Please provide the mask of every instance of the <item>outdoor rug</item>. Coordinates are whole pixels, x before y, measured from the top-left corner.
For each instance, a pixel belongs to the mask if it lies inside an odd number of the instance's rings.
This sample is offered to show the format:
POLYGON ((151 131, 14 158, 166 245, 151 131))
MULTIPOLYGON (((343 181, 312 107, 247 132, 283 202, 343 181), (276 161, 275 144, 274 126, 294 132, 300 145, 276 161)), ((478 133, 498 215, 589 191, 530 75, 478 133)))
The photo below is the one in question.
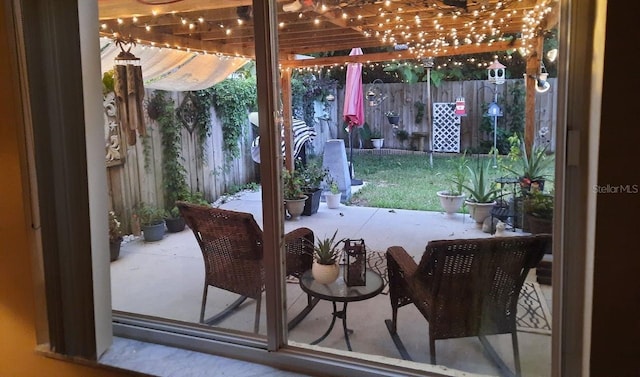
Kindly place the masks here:
MULTIPOLYGON (((517 317, 517 325, 518 331, 551 335, 551 314, 541 290, 537 282, 525 282, 522 289, 519 297, 517 317)), ((383 279, 385 286, 381 294, 388 295, 388 278, 386 264, 386 257, 384 252, 369 251, 367 256, 368 267, 379 274, 383 279)))

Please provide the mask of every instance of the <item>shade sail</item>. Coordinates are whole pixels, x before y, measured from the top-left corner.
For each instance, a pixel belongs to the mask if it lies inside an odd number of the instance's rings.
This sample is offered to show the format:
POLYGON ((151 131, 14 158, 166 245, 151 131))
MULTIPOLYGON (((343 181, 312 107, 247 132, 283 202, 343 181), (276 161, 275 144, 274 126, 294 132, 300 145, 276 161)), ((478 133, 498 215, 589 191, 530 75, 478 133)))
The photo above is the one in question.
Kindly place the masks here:
MULTIPOLYGON (((206 89, 223 80, 249 61, 249 59, 209 54, 204 54, 173 49, 136 45, 131 48, 130 52, 140 59, 144 88, 172 91, 185 91, 206 89)), ((100 37, 101 68, 102 74, 114 68, 114 61, 120 50, 111 38, 100 37)))
MULTIPOLYGON (((349 123, 349 127, 359 126, 364 123, 364 106, 362 80, 362 63, 348 63, 346 76, 344 108, 343 113, 344 120, 349 123)), ((353 48, 350 53, 349 56, 359 55, 363 55, 361 48, 353 48)))

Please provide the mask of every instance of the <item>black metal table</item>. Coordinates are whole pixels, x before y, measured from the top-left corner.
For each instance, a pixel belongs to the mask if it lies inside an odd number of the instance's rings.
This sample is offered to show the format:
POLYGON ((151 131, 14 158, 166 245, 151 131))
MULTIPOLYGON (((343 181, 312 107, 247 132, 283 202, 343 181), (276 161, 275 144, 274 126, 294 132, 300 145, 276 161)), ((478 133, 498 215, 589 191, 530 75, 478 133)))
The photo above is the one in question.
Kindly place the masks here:
POLYGON ((366 285, 362 286, 347 286, 343 278, 343 273, 344 269, 341 265, 340 274, 336 281, 330 284, 321 284, 315 281, 310 270, 306 271, 300 279, 300 287, 307 293, 314 297, 332 302, 333 307, 332 320, 330 325, 326 332, 318 339, 309 344, 313 345, 317 344, 325 339, 329 335, 333 328, 337 317, 342 319, 343 328, 346 344, 349 351, 352 350, 348 334, 354 332, 347 328, 347 305, 349 302, 362 301, 376 296, 382 291, 384 286, 382 278, 375 272, 368 269, 366 271, 366 285), (343 307, 341 311, 337 310, 336 302, 343 302, 343 307))
MULTIPOLYGON (((493 224, 493 218, 497 218, 510 226, 512 231, 515 231, 518 224, 518 212, 516 206, 516 193, 517 187, 520 182, 520 179, 512 177, 500 177, 494 180, 496 183, 500 184, 500 200, 503 204, 494 206, 491 212, 491 219, 493 224), (505 185, 511 185, 511 194, 513 202, 513 208, 504 200, 505 194, 505 185)), ((495 231, 492 225, 492 235, 495 231)))

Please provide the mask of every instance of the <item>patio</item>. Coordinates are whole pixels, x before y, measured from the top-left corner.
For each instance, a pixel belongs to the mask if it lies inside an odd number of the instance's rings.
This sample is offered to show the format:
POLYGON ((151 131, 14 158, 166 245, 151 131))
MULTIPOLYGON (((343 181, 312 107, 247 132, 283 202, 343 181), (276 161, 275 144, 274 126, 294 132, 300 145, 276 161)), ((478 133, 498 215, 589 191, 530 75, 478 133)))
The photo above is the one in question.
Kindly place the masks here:
MULTIPOLYGON (((186 229, 179 233, 168 233, 160 242, 146 243, 139 237, 122 245, 119 259, 111 264, 112 294, 113 309, 123 311, 189 322, 197 322, 201 300, 204 269, 200 250, 191 231, 186 229)), ((439 212, 432 212, 348 206, 341 205, 340 209, 329 209, 322 202, 317 213, 299 220, 285 222, 285 232, 304 226, 312 229, 317 237, 331 236, 336 228, 340 238, 364 238, 368 251, 384 252, 389 246, 402 245, 414 258, 419 259, 427 242, 436 239, 492 237, 480 230, 468 216, 460 214, 451 217, 439 212)), ((348 324, 354 331, 350 338, 354 352, 369 358, 385 359, 394 362, 401 358, 383 322, 392 316, 388 295, 381 294, 371 299, 350 304, 348 324)), ((493 375, 500 373, 484 352, 478 338, 440 340, 436 343, 439 364, 462 371, 493 375)), ((550 374, 551 354, 551 337, 548 332, 532 330, 518 332, 522 375, 527 376, 546 376, 550 374)), ((413 360, 420 363, 428 363, 429 357, 427 331, 427 323, 415 308, 408 306, 399 311, 398 333, 413 360)), ((306 318, 289 333, 290 342, 306 347, 327 329, 331 320, 331 303, 322 299, 306 318)), ((262 225, 261 192, 242 192, 235 198, 220 205, 221 208, 252 213, 258 223, 262 225)), ((255 306, 253 300, 247 300, 236 313, 218 324, 221 328, 252 332, 255 306)), ((287 282, 287 310, 290 319, 306 305, 306 295, 296 282, 287 282)), ((218 289, 210 288, 206 315, 213 314, 232 302, 236 297, 218 289)), ((513 367, 513 353, 509 334, 488 337, 509 368, 513 367)), ((341 327, 338 323, 327 338, 318 345, 342 353, 347 351, 341 327)), ((551 286, 540 285, 547 306, 551 309, 551 286)), ((265 334, 265 311, 263 307, 260 333, 265 334)), ((535 271, 532 271, 528 280, 535 281, 535 271)))

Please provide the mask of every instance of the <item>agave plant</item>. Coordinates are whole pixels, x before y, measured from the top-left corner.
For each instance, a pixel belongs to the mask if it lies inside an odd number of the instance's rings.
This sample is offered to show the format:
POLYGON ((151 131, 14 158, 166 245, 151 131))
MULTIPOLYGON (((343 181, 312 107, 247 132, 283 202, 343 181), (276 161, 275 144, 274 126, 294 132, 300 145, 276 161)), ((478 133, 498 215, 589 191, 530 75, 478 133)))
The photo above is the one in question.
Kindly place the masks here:
MULTIPOLYGON (((526 148, 517 148, 519 157, 520 166, 520 170, 507 166, 502 167, 506 170, 522 178, 525 178, 532 182, 544 179, 547 175, 547 168, 552 164, 553 160, 546 157, 547 146, 542 147, 540 146, 533 146, 530 158, 528 155, 526 148)), ((520 140, 520 146, 524 146, 524 141, 520 140)))
POLYGON ((335 241, 336 236, 338 230, 336 230, 331 238, 318 239, 316 244, 313 246, 314 252, 314 257, 315 261, 319 264, 326 265, 330 265, 335 264, 340 254, 339 244, 343 241, 341 240, 335 241))
POLYGON ((491 181, 488 174, 492 161, 490 159, 485 163, 479 162, 473 166, 466 166, 470 173, 470 184, 465 184, 461 185, 470 193, 470 200, 476 203, 490 203, 494 201, 496 194, 500 191, 496 186, 495 182, 491 181))

